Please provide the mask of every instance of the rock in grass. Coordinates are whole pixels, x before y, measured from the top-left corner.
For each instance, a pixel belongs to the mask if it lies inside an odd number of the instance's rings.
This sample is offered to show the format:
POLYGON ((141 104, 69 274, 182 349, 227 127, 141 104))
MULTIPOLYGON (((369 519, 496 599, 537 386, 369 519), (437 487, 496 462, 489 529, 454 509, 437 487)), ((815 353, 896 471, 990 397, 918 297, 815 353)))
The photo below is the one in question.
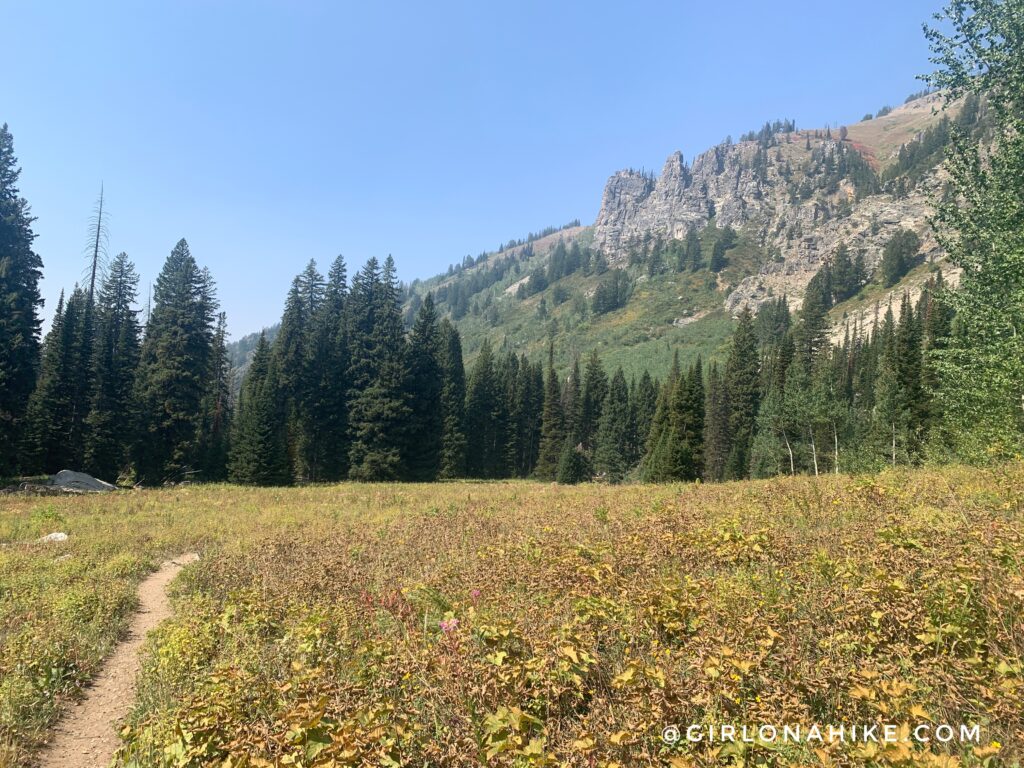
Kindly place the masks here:
POLYGON ((39 539, 39 543, 57 543, 66 541, 69 537, 65 532, 54 532, 44 536, 39 539))
POLYGON ((116 486, 93 477, 85 473, 68 470, 62 470, 52 477, 51 484, 66 490, 94 492, 104 492, 116 490, 116 486))

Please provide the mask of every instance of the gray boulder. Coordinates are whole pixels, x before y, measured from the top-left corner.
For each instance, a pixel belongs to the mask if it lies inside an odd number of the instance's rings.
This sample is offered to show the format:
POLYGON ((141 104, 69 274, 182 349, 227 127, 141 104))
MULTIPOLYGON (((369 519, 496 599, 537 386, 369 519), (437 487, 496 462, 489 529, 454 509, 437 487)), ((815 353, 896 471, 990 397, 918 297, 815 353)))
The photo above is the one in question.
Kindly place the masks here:
POLYGON ((106 492, 116 490, 116 486, 93 477, 85 473, 68 470, 62 470, 52 477, 51 485, 70 491, 91 492, 106 492))

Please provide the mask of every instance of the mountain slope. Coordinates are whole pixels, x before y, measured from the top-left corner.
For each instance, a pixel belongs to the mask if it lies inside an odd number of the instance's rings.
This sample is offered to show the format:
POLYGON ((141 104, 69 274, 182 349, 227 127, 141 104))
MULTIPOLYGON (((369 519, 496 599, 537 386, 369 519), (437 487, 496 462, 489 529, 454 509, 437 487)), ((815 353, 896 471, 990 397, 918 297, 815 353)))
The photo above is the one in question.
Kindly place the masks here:
POLYGON ((892 162, 893 137, 912 138, 940 118, 931 111, 936 95, 913 101, 879 119, 867 121, 845 131, 845 141, 827 131, 794 131, 763 136, 756 140, 721 144, 696 157, 689 168, 678 151, 669 157, 659 178, 653 180, 631 171, 617 172, 607 183, 594 231, 594 245, 612 260, 622 260, 649 236, 681 240, 689 227, 703 228, 713 219, 716 226, 746 227, 766 257, 755 273, 745 277, 724 301, 727 309, 734 313, 747 304, 755 308, 772 296, 789 295, 795 309, 808 282, 842 241, 854 252, 863 251, 869 271, 877 267, 885 243, 900 229, 911 229, 921 238, 924 257, 931 259, 939 254, 927 223, 931 196, 937 192, 940 182, 934 172, 904 194, 881 189, 877 175, 879 155, 892 162))
POLYGON ((932 94, 912 99, 883 115, 841 129, 795 130, 787 123, 769 124, 738 142, 725 141, 686 163, 680 152, 669 155, 659 176, 624 169, 612 175, 604 188, 600 212, 593 226, 563 230, 533 244, 487 254, 449 274, 413 284, 408 310, 411 314, 426 291, 433 291, 442 309, 454 317, 470 361, 485 339, 537 358, 554 340, 557 365, 568 365, 573 356, 597 349, 609 367, 623 365, 628 375, 647 368, 659 376, 669 367, 674 350, 685 360, 720 353, 731 329, 731 320, 746 305, 754 310, 771 298, 785 295, 793 309, 799 308, 807 284, 843 243, 862 259, 869 278, 852 299, 832 310, 838 333, 854 318, 867 322, 905 290, 915 293, 931 271, 940 267, 955 282, 928 224, 933 198, 943 192, 941 153, 932 147, 948 138, 948 121, 962 120, 975 131, 984 116, 978 106, 939 113, 939 96, 932 94), (909 275, 896 285, 883 289, 878 273, 886 243, 903 230, 915 233, 921 243, 909 275), (609 275, 620 270, 629 284, 628 298, 621 308, 595 313, 593 298, 609 275), (698 233, 703 261, 698 269, 677 268, 690 229, 698 233), (551 265, 575 247, 583 253, 582 266, 565 275, 551 265), (708 262, 717 240, 729 240, 722 268, 711 271, 708 262))
MULTIPOLYGON (((629 377, 647 369, 654 375, 664 375, 676 351, 684 364, 698 356, 719 357, 730 334, 734 317, 746 306, 754 310, 773 297, 786 296, 791 307, 798 310, 807 284, 843 243, 862 259, 868 278, 852 298, 834 308, 831 315, 838 338, 849 323, 866 327, 906 290, 914 296, 937 267, 955 282, 928 224, 934 197, 943 193, 943 174, 939 166, 950 120, 984 135, 985 105, 971 102, 942 114, 938 94, 909 98, 906 104, 844 128, 797 130, 791 123, 775 122, 734 142, 727 140, 686 162, 678 151, 669 155, 659 176, 628 170, 614 173, 604 187, 600 211, 593 225, 552 228, 450 267, 444 274, 408 285, 404 314, 409 325, 427 291, 459 328, 469 365, 485 340, 539 360, 553 341, 557 366, 565 368, 573 358, 596 349, 610 369, 621 365, 629 377), (921 244, 909 274, 892 287, 882 287, 878 269, 886 243, 903 230, 915 233, 921 244), (609 306, 599 296, 611 282, 622 295, 609 306), (687 237, 700 243, 699 263, 691 263, 687 237), (718 263, 710 264, 718 243, 718 263)), ((243 368, 254 337, 238 341, 235 364, 243 368)))

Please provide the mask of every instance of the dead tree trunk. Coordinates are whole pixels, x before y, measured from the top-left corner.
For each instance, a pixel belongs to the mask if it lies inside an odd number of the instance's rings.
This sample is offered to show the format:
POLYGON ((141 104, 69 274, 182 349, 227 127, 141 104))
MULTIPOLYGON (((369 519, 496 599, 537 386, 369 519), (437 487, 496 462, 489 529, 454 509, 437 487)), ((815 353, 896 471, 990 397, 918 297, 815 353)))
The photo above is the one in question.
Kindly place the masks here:
POLYGON ((837 428, 835 422, 833 422, 834 448, 834 471, 837 476, 839 473, 839 446, 837 428))
POLYGON ((790 471, 791 475, 795 475, 795 469, 794 456, 792 448, 789 440, 785 430, 782 430, 782 434, 788 451, 790 466, 790 471))

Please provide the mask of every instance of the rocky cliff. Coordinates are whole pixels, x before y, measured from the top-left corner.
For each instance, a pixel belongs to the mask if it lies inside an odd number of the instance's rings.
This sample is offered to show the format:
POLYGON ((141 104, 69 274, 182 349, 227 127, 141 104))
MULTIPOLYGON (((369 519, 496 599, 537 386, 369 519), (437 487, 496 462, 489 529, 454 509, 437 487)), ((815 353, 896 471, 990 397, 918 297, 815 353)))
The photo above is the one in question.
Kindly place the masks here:
POLYGON ((870 145, 860 139, 874 140, 875 135, 891 136, 903 124, 924 125, 932 111, 933 96, 901 107, 884 118, 889 125, 850 128, 842 139, 825 131, 800 131, 763 136, 758 140, 722 143, 686 163, 679 151, 670 155, 658 177, 623 170, 610 177, 603 194, 601 209, 594 226, 594 245, 613 263, 624 263, 633 250, 654 238, 683 239, 690 227, 730 226, 755 238, 765 255, 758 271, 745 277, 726 298, 725 307, 735 314, 744 306, 755 308, 772 296, 787 295, 796 308, 808 282, 842 241, 855 253, 862 252, 869 270, 878 266, 885 242, 900 229, 911 229, 921 237, 923 253, 928 260, 942 257, 927 222, 932 209, 930 201, 941 186, 936 171, 928 173, 911 191, 884 191, 875 173, 893 157, 898 146, 870 145))

